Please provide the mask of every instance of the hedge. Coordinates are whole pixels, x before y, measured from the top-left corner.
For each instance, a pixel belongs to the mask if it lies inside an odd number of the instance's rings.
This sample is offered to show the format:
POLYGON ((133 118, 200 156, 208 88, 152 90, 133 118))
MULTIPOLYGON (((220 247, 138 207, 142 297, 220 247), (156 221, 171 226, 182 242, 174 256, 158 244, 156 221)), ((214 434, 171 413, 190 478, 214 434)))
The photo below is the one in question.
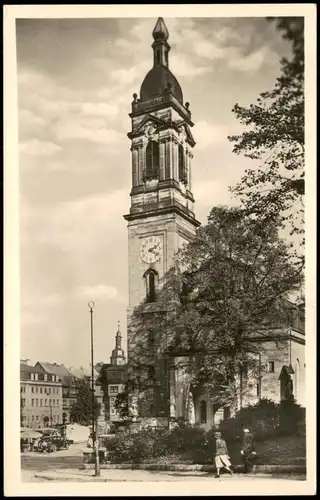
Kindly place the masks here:
MULTIPOLYGON (((108 451, 108 459, 114 463, 139 463, 167 457, 174 457, 178 460, 194 463, 211 463, 214 452, 215 441, 214 437, 215 427, 206 433, 203 429, 179 422, 178 426, 170 431, 164 428, 150 429, 144 429, 138 432, 109 438, 105 444, 108 451)), ((241 409, 235 416, 220 424, 219 429, 222 433, 224 438, 229 446, 239 440, 242 435, 243 428, 248 427, 253 434, 255 441, 264 441, 276 436, 301 434, 305 432, 305 425, 304 410, 292 400, 278 404, 263 398, 258 404, 241 409)))

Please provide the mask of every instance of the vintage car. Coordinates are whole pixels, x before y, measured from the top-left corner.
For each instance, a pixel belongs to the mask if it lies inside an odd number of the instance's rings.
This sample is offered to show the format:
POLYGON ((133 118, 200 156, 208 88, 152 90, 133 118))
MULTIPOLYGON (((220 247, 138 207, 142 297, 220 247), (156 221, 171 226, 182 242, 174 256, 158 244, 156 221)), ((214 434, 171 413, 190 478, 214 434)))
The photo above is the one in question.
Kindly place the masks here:
POLYGON ((68 440, 57 431, 51 432, 45 432, 42 436, 37 443, 37 451, 44 453, 51 453, 63 449, 68 449, 69 445, 68 440))

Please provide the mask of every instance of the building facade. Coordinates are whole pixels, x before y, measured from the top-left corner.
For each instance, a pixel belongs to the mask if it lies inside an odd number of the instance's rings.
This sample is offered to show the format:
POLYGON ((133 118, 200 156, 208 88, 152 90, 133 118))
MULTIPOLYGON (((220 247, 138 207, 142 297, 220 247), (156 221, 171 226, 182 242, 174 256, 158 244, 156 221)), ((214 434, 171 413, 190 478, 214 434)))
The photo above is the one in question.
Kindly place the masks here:
MULTIPOLYGON (((284 328, 265 332, 263 336, 258 334, 252 336, 252 342, 260 347, 256 356, 258 376, 251 377, 244 373, 239 380, 239 394, 236 406, 232 408, 218 408, 210 401, 210 397, 199 388, 194 388, 192 394, 194 409, 194 421, 201 427, 207 430, 232 415, 234 411, 250 404, 255 404, 263 397, 278 403, 292 397, 300 405, 305 408, 306 404, 306 383, 305 332, 304 309, 291 305, 288 326, 284 328)), ((179 399, 180 386, 177 380, 180 376, 176 374, 172 387, 177 402, 179 399)), ((186 415, 180 409, 181 416, 186 415)))
MULTIPOLYGON (((141 313, 152 314, 164 311, 156 301, 164 282, 165 277, 175 263, 175 254, 184 244, 192 241, 200 224, 195 217, 192 189, 192 160, 195 143, 191 130, 193 126, 189 103, 184 101, 182 89, 169 68, 169 34, 163 19, 159 18, 153 30, 153 66, 142 82, 139 96, 134 93, 130 115, 132 128, 128 135, 131 142, 132 169, 131 204, 129 213, 123 216, 128 224, 128 240, 129 302, 127 310, 128 359, 128 375, 129 377, 137 341, 134 323, 132 319, 134 309, 138 306, 141 313)), ((293 326, 280 332, 271 332, 269 336, 252 340, 261 346, 259 357, 260 375, 258 380, 242 380, 238 408, 266 397, 278 402, 286 397, 289 385, 299 403, 304 404, 304 380, 305 376, 304 343, 304 331, 293 326), (280 346, 277 336, 282 338, 280 346)), ((160 387, 154 416, 185 418, 207 429, 232 413, 230 409, 213 407, 208 396, 198 388, 191 388, 185 378, 184 370, 171 367, 157 379, 168 379, 167 391, 160 387)))
MULTIPOLYGON (((130 372, 130 361, 135 348, 135 327, 131 320, 134 307, 143 305, 145 313, 155 313, 162 310, 157 301, 157 296, 163 285, 164 278, 173 266, 176 252, 185 244, 192 240, 200 223, 196 219, 193 209, 194 199, 192 192, 192 161, 195 142, 191 132, 193 125, 189 103, 184 101, 181 87, 169 68, 169 55, 170 47, 168 43, 169 34, 163 19, 159 18, 153 31, 153 66, 142 82, 139 99, 135 93, 130 115, 132 128, 128 135, 131 142, 132 164, 131 210, 124 217, 128 223, 129 283, 129 303, 127 311, 128 360, 130 372)), ((162 391, 159 397, 166 397, 162 391)), ((159 407, 164 405, 159 401, 159 407)))
POLYGON ((77 394, 76 393, 76 378, 63 364, 51 363, 40 361, 38 361, 35 366, 39 369, 51 374, 57 376, 61 382, 62 386, 62 401, 63 419, 63 423, 70 423, 70 414, 73 403, 76 401, 77 394))
POLYGON ((25 363, 20 363, 20 413, 21 427, 38 428, 49 427, 58 424, 62 424, 63 420, 62 389, 62 384, 58 376, 47 372, 42 369, 36 367, 30 366, 25 363))

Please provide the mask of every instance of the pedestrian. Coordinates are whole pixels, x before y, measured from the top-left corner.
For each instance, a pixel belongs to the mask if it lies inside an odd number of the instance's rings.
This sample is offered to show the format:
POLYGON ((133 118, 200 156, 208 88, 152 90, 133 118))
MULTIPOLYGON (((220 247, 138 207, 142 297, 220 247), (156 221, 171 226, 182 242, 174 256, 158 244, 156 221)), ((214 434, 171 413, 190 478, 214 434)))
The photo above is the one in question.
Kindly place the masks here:
POLYGON ((221 434, 220 432, 216 432, 214 435, 216 440, 215 460, 216 472, 216 478, 220 478, 220 468, 224 468, 228 471, 231 476, 232 474, 230 458, 228 452, 226 443, 224 439, 222 439, 221 434))
POLYGON ((253 465, 251 461, 252 455, 254 452, 253 436, 249 429, 244 427, 243 432, 243 437, 241 453, 243 461, 244 467, 244 473, 248 473, 252 471, 253 465))

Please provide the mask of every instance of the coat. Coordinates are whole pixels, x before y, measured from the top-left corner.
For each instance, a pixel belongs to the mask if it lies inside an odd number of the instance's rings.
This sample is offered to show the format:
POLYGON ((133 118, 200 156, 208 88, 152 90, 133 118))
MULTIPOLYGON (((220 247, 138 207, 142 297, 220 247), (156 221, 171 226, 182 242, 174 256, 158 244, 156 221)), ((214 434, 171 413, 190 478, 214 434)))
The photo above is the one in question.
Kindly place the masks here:
POLYGON ((245 433, 243 436, 242 449, 245 454, 249 454, 252 452, 253 448, 253 435, 250 433, 245 433))

